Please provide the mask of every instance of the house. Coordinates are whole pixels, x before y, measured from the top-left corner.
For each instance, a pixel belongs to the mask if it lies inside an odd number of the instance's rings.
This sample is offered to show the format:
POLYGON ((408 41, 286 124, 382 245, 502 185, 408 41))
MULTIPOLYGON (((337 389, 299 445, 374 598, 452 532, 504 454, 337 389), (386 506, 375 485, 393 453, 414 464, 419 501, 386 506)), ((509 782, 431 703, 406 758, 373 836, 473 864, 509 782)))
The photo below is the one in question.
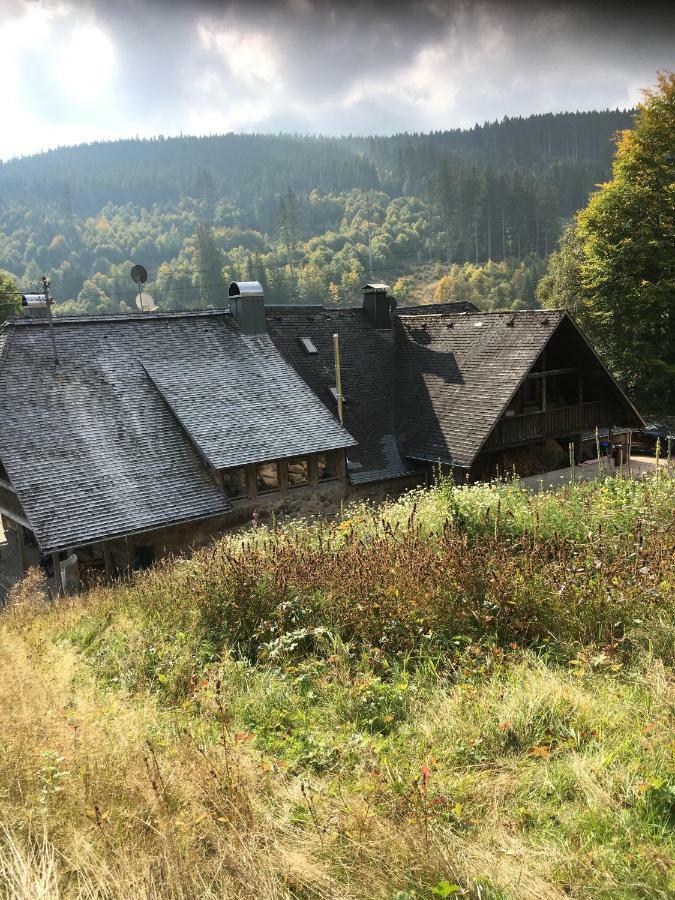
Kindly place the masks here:
POLYGON ((39 559, 53 570, 57 590, 76 564, 76 581, 146 566, 160 556, 207 540, 211 535, 265 512, 330 512, 345 496, 394 492, 424 481, 439 464, 459 478, 493 476, 497 469, 544 467, 554 453, 565 457, 570 441, 581 454, 581 435, 590 428, 640 427, 641 419, 567 312, 550 311, 482 313, 467 303, 397 308, 384 285, 366 285, 363 307, 266 306, 258 283, 232 283, 230 310, 59 318, 29 318, 11 320, 0 334, 0 512, 4 529, 12 537, 20 570, 39 559), (339 337, 342 410, 338 405, 335 334, 339 337))

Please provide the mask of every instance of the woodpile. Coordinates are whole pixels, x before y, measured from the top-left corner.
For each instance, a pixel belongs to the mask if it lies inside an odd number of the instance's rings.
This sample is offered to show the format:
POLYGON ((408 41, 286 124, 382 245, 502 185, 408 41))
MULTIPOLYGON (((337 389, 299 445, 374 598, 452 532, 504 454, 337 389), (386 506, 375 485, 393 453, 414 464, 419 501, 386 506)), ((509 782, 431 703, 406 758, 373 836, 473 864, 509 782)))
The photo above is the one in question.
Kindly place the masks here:
POLYGON ((305 458, 290 460, 288 463, 288 476, 289 486, 294 487, 304 485, 309 483, 309 461, 305 458))
POLYGON ((279 489, 279 476, 278 465, 275 461, 258 465, 256 470, 257 486, 259 491, 271 491, 279 489))

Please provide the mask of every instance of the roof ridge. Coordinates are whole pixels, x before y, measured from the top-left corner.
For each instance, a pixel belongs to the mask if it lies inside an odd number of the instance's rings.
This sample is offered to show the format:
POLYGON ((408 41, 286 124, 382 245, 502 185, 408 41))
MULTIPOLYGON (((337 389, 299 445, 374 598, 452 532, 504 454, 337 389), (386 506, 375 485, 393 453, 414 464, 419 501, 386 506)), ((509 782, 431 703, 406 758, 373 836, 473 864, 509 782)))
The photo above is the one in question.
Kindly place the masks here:
POLYGON ((454 317, 477 316, 519 316, 533 314, 547 314, 545 315, 557 314, 564 315, 567 311, 566 309, 538 309, 514 310, 504 309, 484 311, 482 310, 469 310, 453 312, 445 311, 433 312, 414 315, 406 313, 403 309, 399 312, 393 312, 397 318, 413 318, 417 319, 426 318, 434 318, 436 319, 454 317))
MULTIPOLYGON (((97 324, 107 322, 156 321, 162 319, 203 318, 232 317, 229 309, 212 310, 168 311, 156 313, 137 313, 90 315, 55 315, 52 320, 55 325, 90 324, 97 324)), ((30 327, 49 326, 49 318, 12 317, 6 321, 5 325, 13 329, 17 327, 30 327)))

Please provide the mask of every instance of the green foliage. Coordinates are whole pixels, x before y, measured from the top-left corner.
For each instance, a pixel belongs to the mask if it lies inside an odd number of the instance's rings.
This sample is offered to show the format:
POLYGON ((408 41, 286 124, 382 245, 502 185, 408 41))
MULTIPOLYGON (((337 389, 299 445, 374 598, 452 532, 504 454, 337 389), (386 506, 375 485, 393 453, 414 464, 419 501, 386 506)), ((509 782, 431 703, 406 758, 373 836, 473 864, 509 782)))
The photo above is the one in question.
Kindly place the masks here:
POLYGON ((21 299, 18 293, 18 288, 16 283, 12 276, 7 272, 0 270, 0 324, 8 318, 14 315, 18 315, 21 307, 21 299))
POLYGON ((431 262, 449 265, 526 258, 524 283, 513 289, 501 285, 489 305, 533 304, 532 259, 547 256, 563 218, 571 215, 608 171, 608 134, 631 123, 629 114, 619 112, 530 117, 493 123, 466 131, 373 138, 326 139, 236 135, 87 145, 5 163, 0 172, 0 264, 23 284, 49 272, 58 313, 108 313, 134 309, 136 290, 128 275, 132 263, 144 263, 152 278, 146 288, 161 308, 177 309, 221 305, 223 285, 230 279, 254 277, 264 284, 269 302, 359 302, 359 288, 369 271, 369 238, 374 276, 392 283, 431 262))
MULTIPOLYGON (((71 894, 98 865, 101 881, 87 895, 127 896, 133 882, 139 896, 251 896, 360 898, 521 900, 524 892, 541 897, 668 897, 672 895, 674 767, 672 670, 675 625, 672 510, 675 506, 675 479, 666 468, 651 478, 575 484, 550 494, 530 495, 511 483, 457 487, 445 481, 378 508, 355 505, 337 523, 299 522, 232 535, 189 559, 171 561, 126 583, 57 605, 15 596, 0 617, 0 723, 6 746, 0 757, 0 816, 21 836, 36 818, 66 863, 51 867, 71 894)), ((21 588, 28 595, 44 588, 36 583, 21 588)))
POLYGON ((527 309, 536 308, 535 287, 545 268, 545 261, 535 256, 530 256, 521 262, 511 259, 496 263, 491 261, 481 265, 470 263, 452 265, 446 274, 439 279, 435 289, 434 301, 470 301, 482 310, 505 309, 527 309))
MULTIPOLYGON (((357 652, 384 654, 388 659, 442 657, 449 666, 465 660, 467 646, 477 643, 504 648, 515 642, 567 655, 569 647, 597 642, 636 652, 649 645, 654 652, 672 661, 675 535, 669 521, 675 504, 675 480, 665 472, 645 482, 616 478, 599 483, 581 483, 534 497, 514 484, 490 484, 458 488, 444 481, 433 490, 415 493, 377 513, 357 505, 337 524, 296 524, 276 533, 264 530, 220 541, 213 549, 181 562, 162 565, 116 593, 112 606, 100 605, 92 621, 83 616, 76 638, 103 674, 134 689, 155 685, 163 696, 180 701, 201 668, 220 658, 227 647, 240 659, 274 664, 330 651, 331 642, 347 643, 357 652), (142 628, 127 629, 128 621, 143 622, 142 628)), ((408 702, 407 685, 370 679, 349 716, 368 729, 382 732, 408 702)))
POLYGON ((675 401, 675 318, 672 313, 675 279, 675 74, 660 74, 658 90, 647 91, 644 103, 639 106, 634 130, 621 133, 611 181, 602 186, 578 217, 577 236, 570 232, 558 256, 552 262, 550 277, 542 286, 543 299, 553 298, 562 285, 563 299, 577 286, 580 272, 583 289, 579 309, 583 321, 611 367, 634 395, 669 409, 675 401))
POLYGON ((550 255, 546 272, 537 284, 536 297, 543 308, 567 309, 577 316, 582 308, 583 290, 581 271, 584 258, 582 243, 576 223, 573 222, 564 229, 559 242, 558 249, 550 255))

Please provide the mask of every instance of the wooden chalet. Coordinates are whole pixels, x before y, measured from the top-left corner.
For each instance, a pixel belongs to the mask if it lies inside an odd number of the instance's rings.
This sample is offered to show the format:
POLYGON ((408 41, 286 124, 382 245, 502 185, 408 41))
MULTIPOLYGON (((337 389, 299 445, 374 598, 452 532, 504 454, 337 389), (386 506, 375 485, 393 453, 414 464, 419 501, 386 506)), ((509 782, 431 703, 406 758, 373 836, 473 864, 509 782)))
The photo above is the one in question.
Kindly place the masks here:
MULTIPOLYGON (((256 282, 231 285, 231 310, 54 319, 55 358, 47 319, 12 319, 0 333, 0 515, 19 572, 39 561, 52 572, 56 589, 146 566, 162 555, 204 542, 220 531, 275 509, 279 514, 332 512, 344 496, 394 492, 424 481, 438 464, 462 478, 491 477, 498 471, 545 469, 556 455, 565 460, 570 442, 581 456, 583 433, 596 428, 639 427, 644 423, 570 316, 563 311, 481 312, 466 303, 397 308, 383 285, 367 285, 362 308, 268 307, 256 282), (334 334, 340 337, 343 423, 338 418, 334 334)), ((9 578, 8 561, 0 556, 0 577, 9 578)))

